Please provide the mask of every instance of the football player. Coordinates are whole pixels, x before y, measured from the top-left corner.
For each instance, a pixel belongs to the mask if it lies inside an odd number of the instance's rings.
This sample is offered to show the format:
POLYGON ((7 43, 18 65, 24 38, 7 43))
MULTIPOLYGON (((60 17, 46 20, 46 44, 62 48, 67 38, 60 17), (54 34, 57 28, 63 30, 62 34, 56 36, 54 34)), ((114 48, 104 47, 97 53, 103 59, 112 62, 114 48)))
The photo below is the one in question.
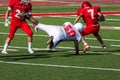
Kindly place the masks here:
POLYGON ((74 25, 69 22, 64 23, 64 27, 62 26, 48 25, 39 23, 36 19, 33 18, 32 14, 29 14, 29 12, 25 12, 27 13, 23 13, 25 14, 24 17, 25 18, 32 22, 35 26, 34 27, 35 30, 39 30, 38 29, 45 31, 50 37, 50 38, 47 42, 47 47, 49 51, 50 49, 50 51, 57 46, 58 43, 62 41, 74 41, 74 42, 76 53, 77 55, 79 52, 79 47, 78 42, 82 41, 81 40, 81 35, 79 34, 83 29, 84 27, 82 23, 77 23, 73 26, 74 25))
POLYGON ((83 3, 82 1, 81 8, 80 7, 77 11, 77 16, 75 20, 74 19, 74 24, 77 23, 80 18, 84 18, 83 19, 86 24, 86 26, 83 31, 82 33, 81 31, 82 38, 83 36, 82 41, 84 45, 83 52, 86 52, 90 47, 90 46, 85 40, 84 36, 89 34, 93 34, 95 37, 100 43, 104 49, 107 49, 107 47, 104 43, 99 33, 100 27, 99 21, 104 21, 105 19, 103 15, 100 10, 100 7, 94 6, 92 6, 90 2, 84 1, 83 3))
POLYGON ((47 33, 50 37, 50 38, 47 42, 47 46, 48 50, 51 50, 56 47, 59 42, 64 41, 74 41, 75 49, 77 55, 79 52, 79 45, 78 45, 81 40, 81 36, 78 31, 82 31, 83 29, 83 24, 81 23, 77 23, 74 25, 69 22, 65 22, 63 25, 63 26, 48 25, 39 23, 39 24, 35 26, 35 29, 39 29, 47 33))
POLYGON ((19 28, 27 34, 28 38, 27 42, 28 40, 28 52, 31 54, 35 52, 32 50, 32 37, 33 33, 30 28, 30 27, 27 23, 25 19, 22 14, 27 10, 29 10, 28 6, 27 5, 29 4, 29 0, 10 0, 8 10, 7 8, 5 19, 5 26, 8 25, 8 21, 9 23, 8 18, 11 11, 12 13, 12 18, 10 26, 10 30, 7 38, 4 45, 3 49, 1 53, 6 54, 7 54, 7 48, 11 41, 14 37, 14 35, 17 29, 19 28))

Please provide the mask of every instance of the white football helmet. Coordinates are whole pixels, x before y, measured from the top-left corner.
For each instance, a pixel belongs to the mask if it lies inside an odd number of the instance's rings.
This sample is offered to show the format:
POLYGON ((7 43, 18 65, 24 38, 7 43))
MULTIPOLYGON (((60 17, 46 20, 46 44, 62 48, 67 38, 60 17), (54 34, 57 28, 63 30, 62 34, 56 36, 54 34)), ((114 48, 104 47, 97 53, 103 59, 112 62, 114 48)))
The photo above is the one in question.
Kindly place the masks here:
POLYGON ((78 23, 74 24, 74 27, 80 32, 82 32, 84 28, 84 25, 81 23, 78 23))

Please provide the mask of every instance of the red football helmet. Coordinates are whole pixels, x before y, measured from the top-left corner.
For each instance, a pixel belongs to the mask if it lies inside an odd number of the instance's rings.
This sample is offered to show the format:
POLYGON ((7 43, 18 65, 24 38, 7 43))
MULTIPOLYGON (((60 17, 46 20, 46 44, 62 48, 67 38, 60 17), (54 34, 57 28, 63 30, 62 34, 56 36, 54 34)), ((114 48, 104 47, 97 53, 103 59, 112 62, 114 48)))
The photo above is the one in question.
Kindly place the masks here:
POLYGON ((30 0, 20 0, 21 5, 22 4, 26 4, 30 3, 30 0))
POLYGON ((92 7, 91 3, 86 1, 84 1, 81 6, 83 8, 88 7, 92 7))

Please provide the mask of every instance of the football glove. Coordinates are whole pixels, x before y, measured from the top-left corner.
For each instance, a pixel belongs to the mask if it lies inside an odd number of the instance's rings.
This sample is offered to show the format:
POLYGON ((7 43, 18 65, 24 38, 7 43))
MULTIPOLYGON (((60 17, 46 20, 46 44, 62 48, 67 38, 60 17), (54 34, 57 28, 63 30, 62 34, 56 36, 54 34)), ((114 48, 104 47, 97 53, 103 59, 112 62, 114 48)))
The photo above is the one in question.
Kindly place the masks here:
POLYGON ((9 19, 5 19, 5 24, 4 22, 5 27, 8 27, 10 23, 9 19))
POLYGON ((20 17, 24 17, 24 12, 20 13, 17 13, 17 16, 20 17))
POLYGON ((24 18, 29 20, 31 18, 32 14, 30 11, 24 13, 24 18))

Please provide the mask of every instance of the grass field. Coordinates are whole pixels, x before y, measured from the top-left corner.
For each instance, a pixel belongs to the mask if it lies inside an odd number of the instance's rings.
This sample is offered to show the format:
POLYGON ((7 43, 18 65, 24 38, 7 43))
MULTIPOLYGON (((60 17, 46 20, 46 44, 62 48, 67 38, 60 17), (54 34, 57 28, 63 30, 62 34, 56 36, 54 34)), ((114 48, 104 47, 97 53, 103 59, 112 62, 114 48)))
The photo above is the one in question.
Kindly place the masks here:
MULTIPOLYGON (((53 52, 48 52, 46 49, 46 42, 48 39, 48 37, 46 33, 41 31, 36 32, 33 30, 34 35, 33 38, 33 48, 35 52, 34 54, 30 55, 27 51, 27 38, 25 34, 20 30, 18 30, 15 36, 8 49, 9 54, 6 55, 0 54, 0 80, 120 80, 120 62, 119 64, 120 56, 120 38, 119 36, 120 30, 117 30, 101 29, 100 33, 104 41, 108 47, 108 50, 103 50, 97 40, 91 35, 86 36, 87 40, 87 41, 91 46, 91 47, 87 53, 83 54, 81 50, 82 50, 82 43, 79 43, 80 49, 79 55, 75 55, 74 47, 73 42, 62 42, 57 46, 53 52)), ((58 12, 72 12, 77 10, 78 6, 71 7, 71 6, 67 7, 64 6, 60 7, 33 7, 33 12, 36 13, 58 12)), ((76 17, 38 17, 36 19, 45 24, 61 25, 66 21, 68 21, 73 22, 75 18, 76 17)), ((118 15, 105 15, 107 21, 99 23, 101 24, 101 26, 117 27, 120 26, 120 16, 118 15)), ((9 27, 4 27, 3 23, 5 19, 1 18, 0 19, 0 50, 1 50, 3 46, 9 30, 9 27)), ((104 11, 118 11, 120 6, 103 6, 102 9, 104 11)), ((6 8, 2 8, 0 11, 1 13, 5 13, 6 8)), ((30 23, 29 20, 28 23, 30 23)))

